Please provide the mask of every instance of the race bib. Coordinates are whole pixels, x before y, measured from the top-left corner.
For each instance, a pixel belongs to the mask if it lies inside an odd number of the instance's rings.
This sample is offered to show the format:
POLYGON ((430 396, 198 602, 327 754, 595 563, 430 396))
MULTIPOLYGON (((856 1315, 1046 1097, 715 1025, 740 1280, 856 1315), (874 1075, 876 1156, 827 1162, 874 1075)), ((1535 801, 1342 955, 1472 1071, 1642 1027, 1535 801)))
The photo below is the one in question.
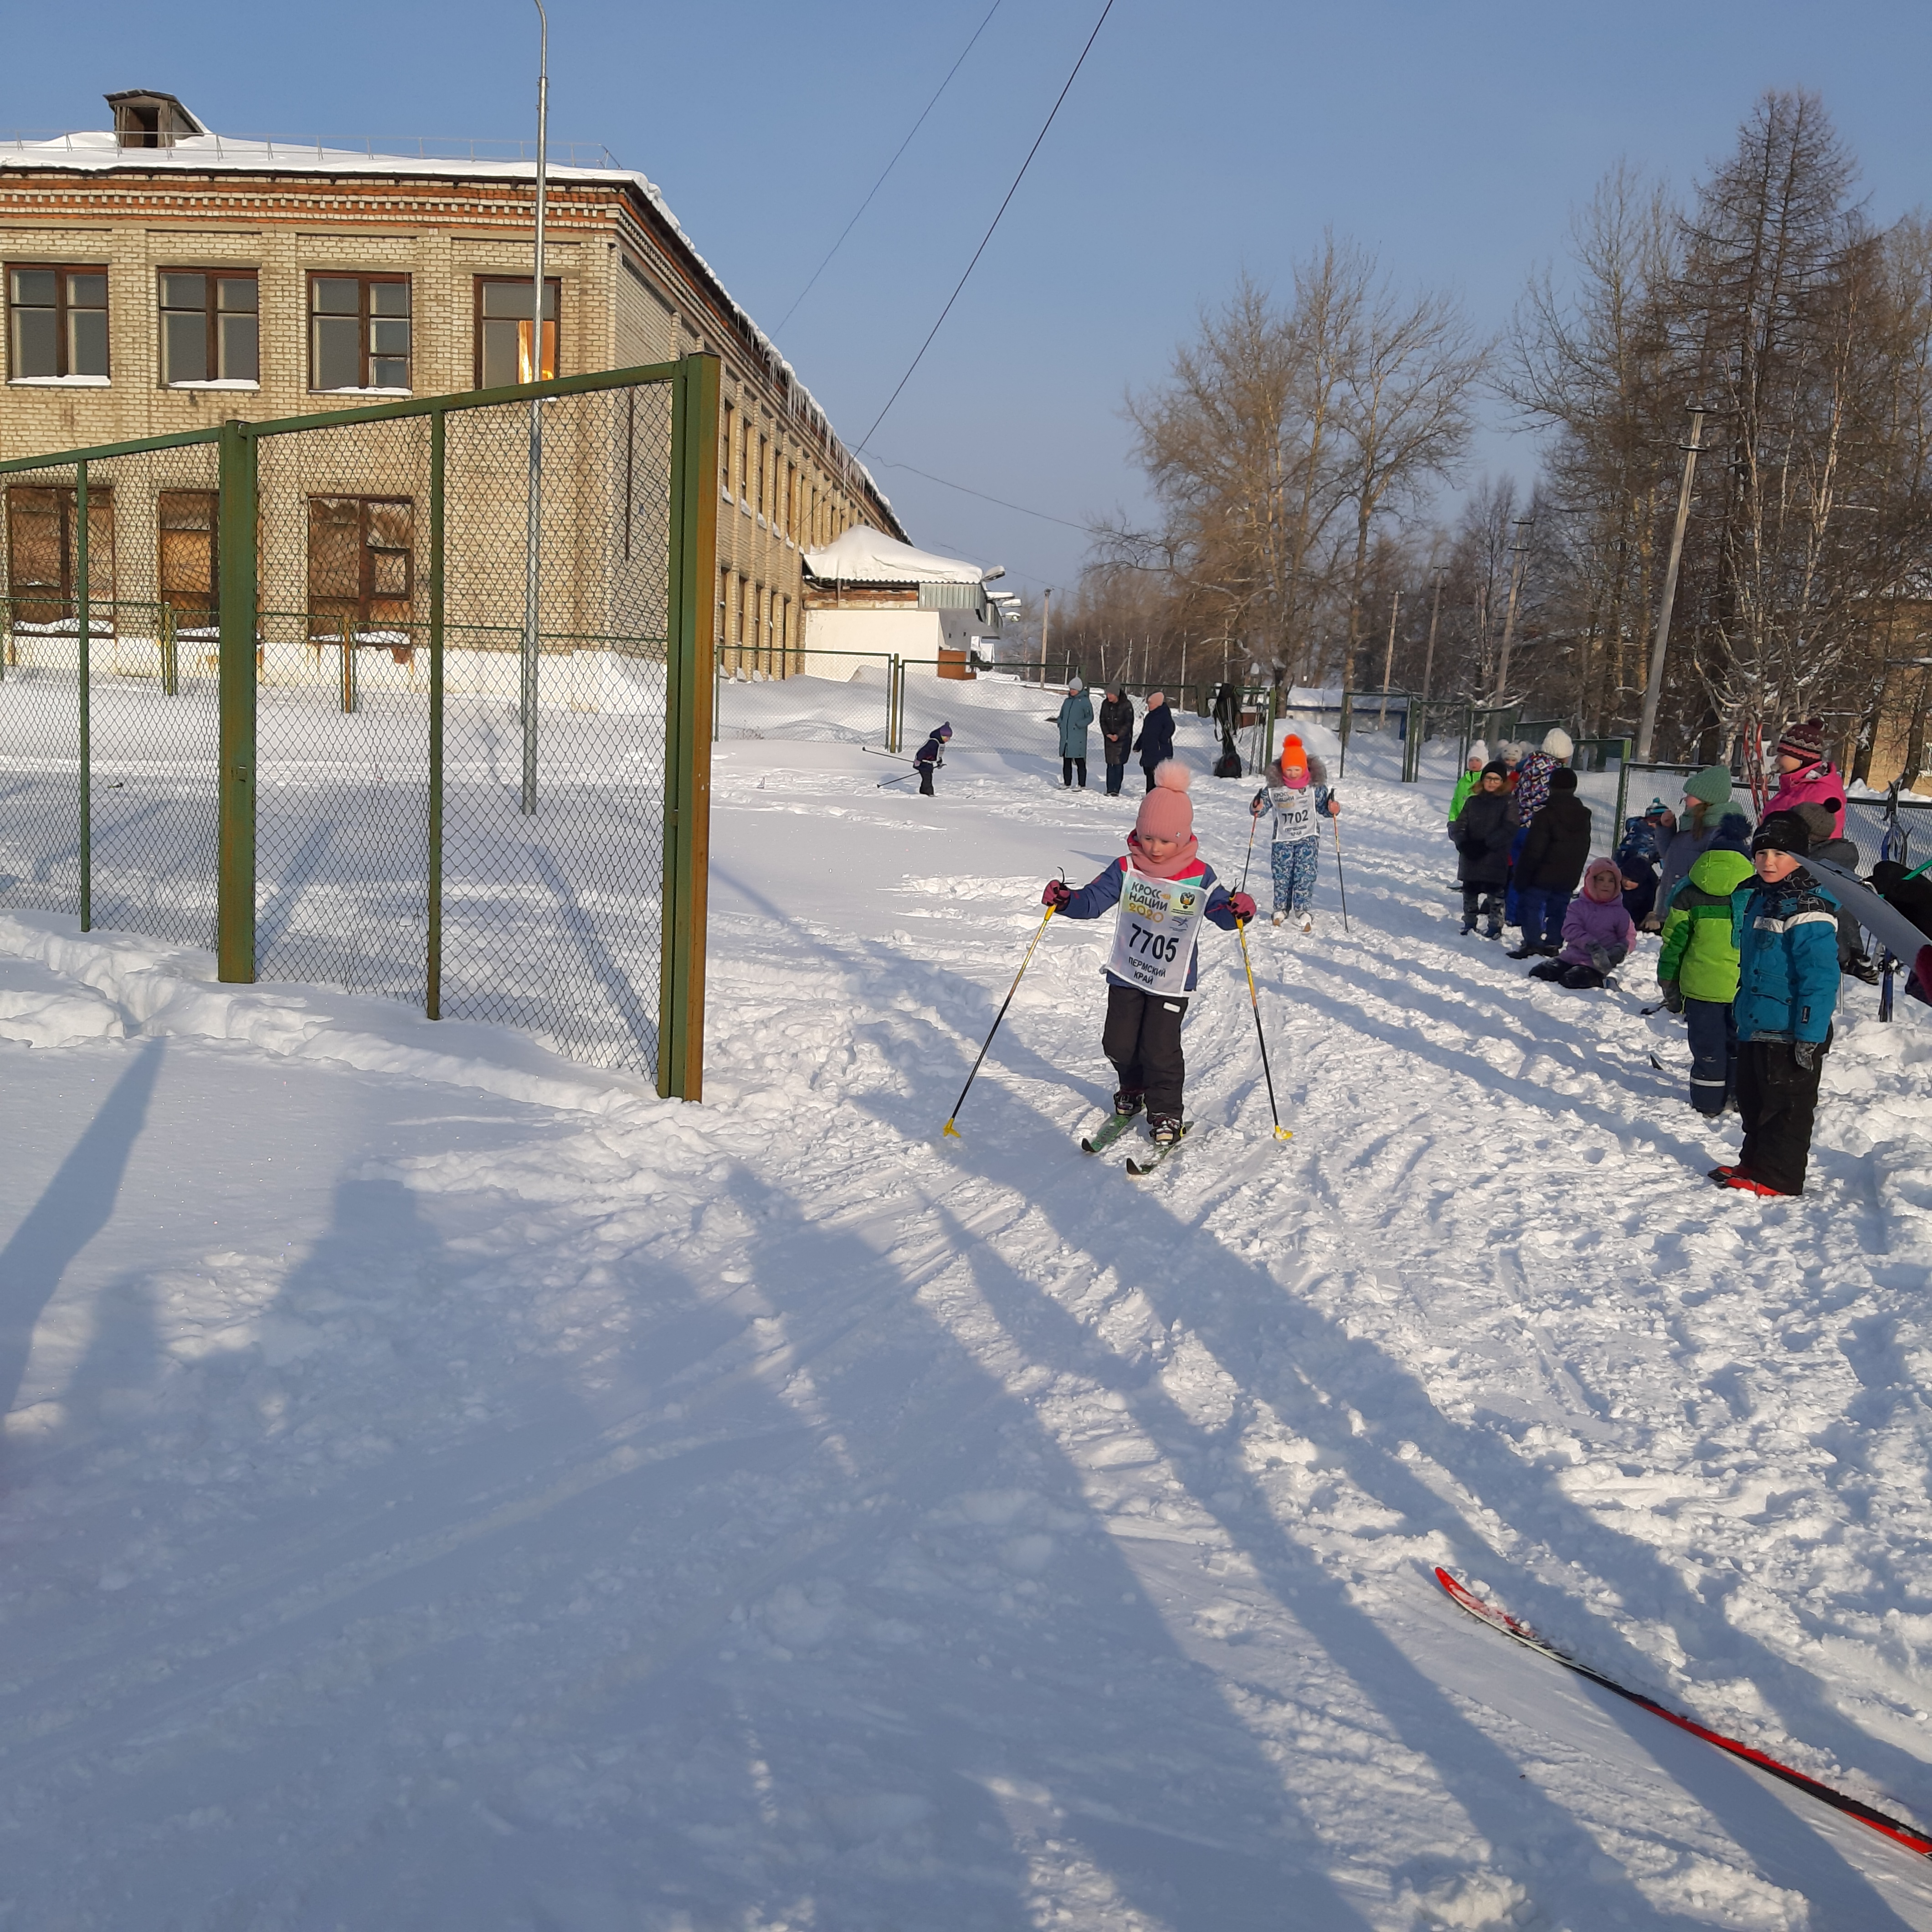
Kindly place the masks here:
POLYGON ((1316 836, 1315 802, 1312 787, 1297 789, 1284 786, 1269 786, 1268 793, 1276 813, 1275 838, 1282 842, 1291 842, 1316 836))
POLYGON ((1128 867, 1124 880, 1108 971, 1118 979, 1146 992, 1174 997, 1184 994, 1209 889, 1201 880, 1166 880, 1146 876, 1128 867))

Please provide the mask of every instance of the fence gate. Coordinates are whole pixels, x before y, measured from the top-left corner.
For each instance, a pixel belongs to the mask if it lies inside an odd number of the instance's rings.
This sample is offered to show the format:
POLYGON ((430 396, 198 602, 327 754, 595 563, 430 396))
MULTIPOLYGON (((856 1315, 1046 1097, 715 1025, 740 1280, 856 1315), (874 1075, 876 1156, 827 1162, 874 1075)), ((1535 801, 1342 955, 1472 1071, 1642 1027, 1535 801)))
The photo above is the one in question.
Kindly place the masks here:
POLYGON ((44 908, 216 951, 223 980, 294 980, 410 1000, 433 1017, 475 1018, 524 1028, 576 1060, 650 1074, 665 1094, 700 1095, 711 683, 710 626, 718 363, 697 356, 674 364, 253 424, 0 465, 6 517, 0 710, 0 905, 44 908))

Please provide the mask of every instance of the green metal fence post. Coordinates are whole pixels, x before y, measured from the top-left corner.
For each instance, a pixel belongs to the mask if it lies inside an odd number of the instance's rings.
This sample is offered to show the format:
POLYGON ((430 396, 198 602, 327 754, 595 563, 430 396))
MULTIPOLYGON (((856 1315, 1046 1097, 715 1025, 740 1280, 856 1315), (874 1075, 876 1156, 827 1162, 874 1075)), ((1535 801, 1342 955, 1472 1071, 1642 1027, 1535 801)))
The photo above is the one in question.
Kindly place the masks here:
POLYGON ((446 412, 439 410, 430 416, 430 468, 429 649, 429 716, 425 987, 425 1016, 440 1020, 442 951, 444 750, 445 495, 446 412))
POLYGON ((223 982, 251 983, 256 978, 256 445, 248 424, 234 419, 223 424, 219 440, 219 704, 218 975, 223 982))
POLYGON ((714 686, 710 607, 716 576, 717 453, 722 365, 714 355, 695 355, 680 359, 672 382, 672 452, 666 666, 664 908, 657 1084, 659 1094, 696 1102, 702 1094, 712 717, 714 686))
POLYGON ((92 838, 91 812, 91 702, 88 464, 84 460, 76 465, 76 585, 78 610, 77 666, 79 824, 79 912, 81 931, 91 930, 92 838))

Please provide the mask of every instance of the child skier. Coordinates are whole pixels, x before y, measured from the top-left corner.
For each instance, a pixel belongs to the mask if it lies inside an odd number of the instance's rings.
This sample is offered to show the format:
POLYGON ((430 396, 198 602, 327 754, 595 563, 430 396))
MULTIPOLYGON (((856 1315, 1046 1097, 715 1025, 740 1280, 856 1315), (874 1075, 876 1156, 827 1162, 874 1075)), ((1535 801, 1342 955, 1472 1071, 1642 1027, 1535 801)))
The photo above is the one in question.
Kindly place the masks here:
POLYGON ((1119 905, 1112 956, 1103 972, 1109 988, 1102 1048, 1117 1073, 1114 1116, 1124 1120, 1146 1107, 1150 1138, 1157 1146, 1170 1145, 1182 1135, 1184 1071, 1180 1029, 1196 980, 1196 945, 1202 917, 1228 931, 1253 919, 1256 902, 1244 892, 1228 892, 1197 853, 1186 768, 1172 760, 1157 767, 1127 841, 1128 852, 1078 892, 1058 879, 1047 882, 1041 901, 1070 919, 1090 919, 1119 905))
POLYGON ((944 764, 943 748, 953 734, 950 723, 943 723, 932 733, 914 756, 914 764, 920 776, 920 796, 934 796, 933 779, 935 770, 944 764))
POLYGON ((1613 860, 1599 856, 1585 869, 1582 894, 1570 902, 1562 925, 1563 946, 1557 956, 1531 969, 1530 976, 1552 981, 1574 991, 1602 987, 1636 942, 1635 926, 1622 903, 1622 871, 1613 860))
POLYGON ((1678 887, 1664 915, 1662 949, 1657 970, 1664 1004, 1672 1012, 1684 1015, 1692 1057, 1689 1100, 1700 1114, 1714 1117, 1723 1113, 1735 1092, 1737 1048, 1732 1006, 1738 989, 1739 953, 1734 934, 1734 896, 1754 878, 1754 862, 1742 845, 1721 838, 1694 860, 1687 880, 1678 887))
POLYGON ((1737 1096, 1745 1133, 1738 1162, 1712 1170, 1710 1178, 1723 1186, 1761 1196, 1795 1196, 1802 1193, 1823 1056, 1828 1048, 1839 983, 1836 901, 1803 867, 1810 841, 1804 824, 1791 812, 1768 814, 1751 842, 1758 885, 1734 898, 1733 928, 1739 950, 1739 988, 1734 1011, 1738 1046, 1737 1096))
POLYGON ((1318 758, 1306 752, 1299 736, 1290 734, 1250 806, 1256 818, 1273 805, 1271 871, 1274 890, 1273 924, 1280 927, 1292 913, 1304 934, 1312 932, 1312 899, 1316 881, 1319 844, 1318 822, 1321 816, 1339 817, 1340 805, 1327 783, 1325 770, 1318 758))

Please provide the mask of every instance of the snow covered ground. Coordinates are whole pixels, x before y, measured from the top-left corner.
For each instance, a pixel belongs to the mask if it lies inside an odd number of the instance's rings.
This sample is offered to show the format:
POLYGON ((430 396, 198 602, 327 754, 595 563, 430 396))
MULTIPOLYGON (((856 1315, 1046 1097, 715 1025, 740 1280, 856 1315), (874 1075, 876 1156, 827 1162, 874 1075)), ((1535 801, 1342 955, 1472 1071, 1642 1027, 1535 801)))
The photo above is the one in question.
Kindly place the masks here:
MULTIPOLYGON (((1736 1131, 1706 1132, 1683 1102, 1686 1051, 1640 962, 1608 996, 1564 993, 1455 931, 1441 767, 1408 789, 1352 758, 1343 834, 1352 933, 1341 932, 1330 856, 1314 938, 1255 940, 1287 1146, 1273 1140, 1238 952, 1213 932, 1187 1037, 1196 1139, 1148 1182, 1076 1149, 1111 1089, 1098 1049, 1102 928, 1053 923, 950 1143, 935 1136, 1030 934, 1048 873, 1083 880, 1118 852, 1134 802, 1061 791, 1043 762, 962 734, 931 802, 848 743, 728 738, 717 749, 707 1103, 684 1108, 502 1031, 304 986, 216 987, 208 957, 29 912, 0 920, 0 1927, 844 1932, 875 1928, 1932 1928, 1932 1871, 1900 1850, 1481 1630, 1435 1589, 1437 1562, 1622 1679, 1923 1825, 1932 1816, 1932 1492, 1927 1478, 1932 1028, 1848 987, 1808 1196, 1771 1204, 1717 1195, 1702 1175, 1736 1131)), ((1198 783, 1203 850, 1239 874, 1247 788, 1198 783)))

